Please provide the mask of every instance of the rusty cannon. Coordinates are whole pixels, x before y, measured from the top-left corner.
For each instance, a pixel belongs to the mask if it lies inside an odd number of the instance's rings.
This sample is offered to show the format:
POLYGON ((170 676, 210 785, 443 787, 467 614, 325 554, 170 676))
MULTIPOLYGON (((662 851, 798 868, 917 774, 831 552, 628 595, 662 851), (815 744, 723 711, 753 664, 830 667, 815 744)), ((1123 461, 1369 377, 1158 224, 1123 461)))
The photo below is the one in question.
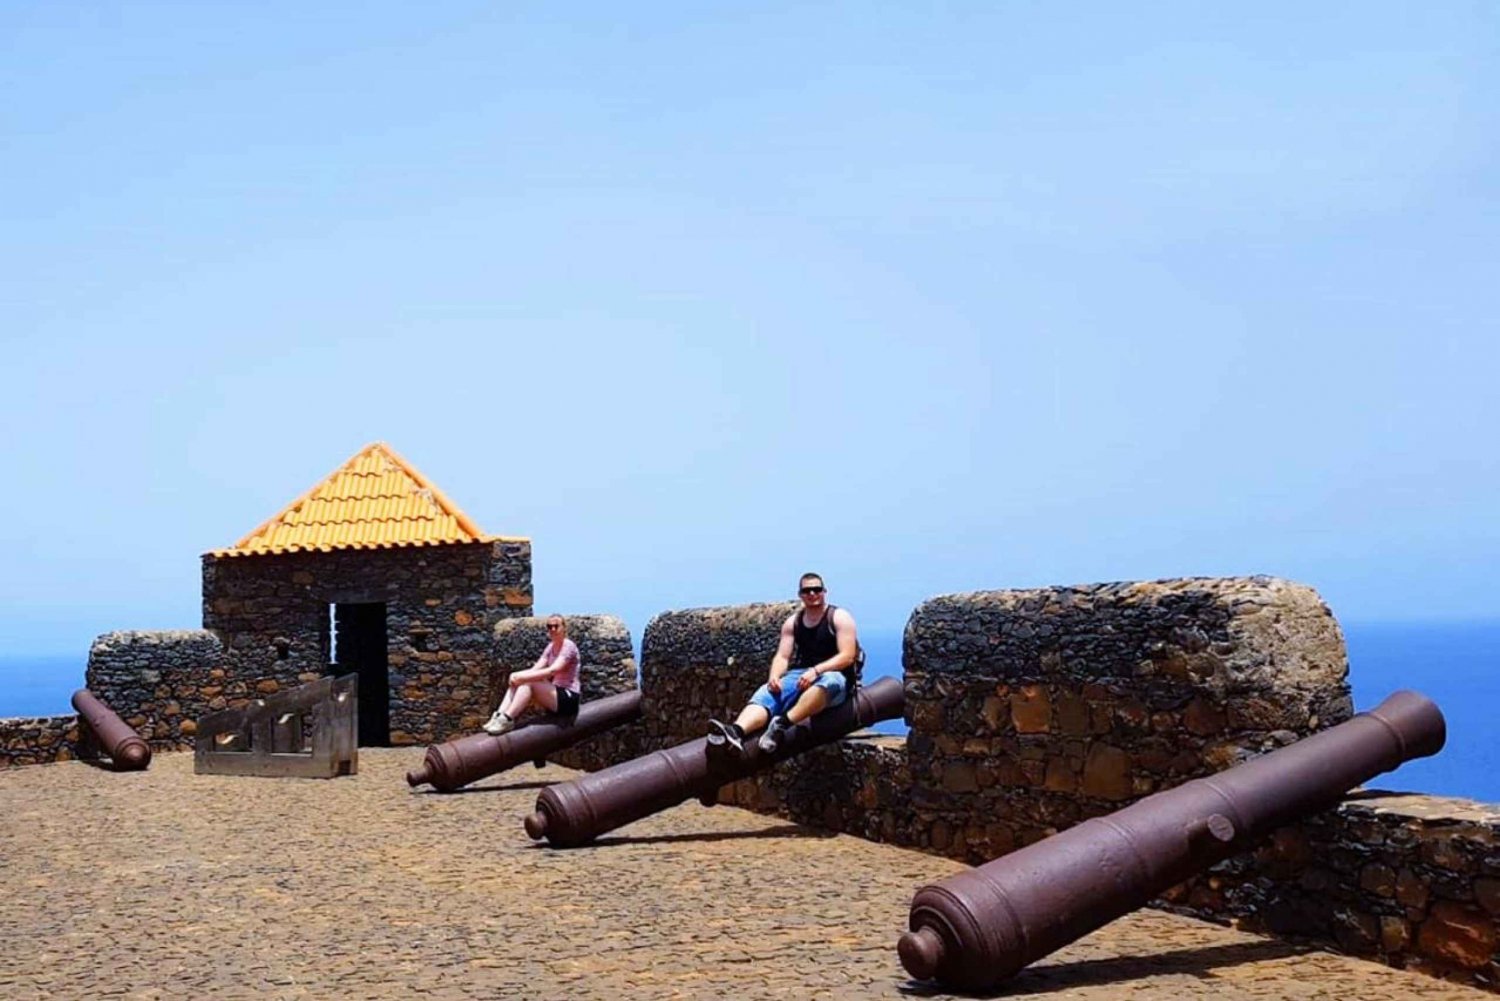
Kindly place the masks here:
POLYGON ((112 710, 85 688, 75 691, 71 699, 72 704, 118 770, 142 770, 149 765, 152 753, 148 744, 112 710))
POLYGON ((528 760, 544 765, 546 757, 609 729, 639 719, 641 712, 641 692, 634 690, 583 703, 572 720, 547 717, 499 736, 482 733, 465 736, 427 749, 422 766, 406 775, 406 780, 412 788, 427 782, 440 792, 450 792, 460 787, 508 769, 528 760))
POLYGON ((1400 690, 1376 707, 1339 725, 1224 771, 1151 796, 1107 816, 1093 819, 990 862, 919 889, 910 906, 909 929, 898 942, 899 959, 913 977, 968 991, 989 989, 1036 960, 1148 902, 1172 886, 1219 861, 1247 849, 1276 828, 1333 805, 1350 789, 1409 760, 1438 753, 1445 741, 1445 722, 1437 706, 1420 694, 1400 690))
POLYGON ((715 803, 720 786, 764 770, 778 762, 839 739, 860 728, 902 715, 904 699, 901 681, 885 677, 857 690, 852 699, 788 730, 774 754, 762 754, 755 740, 746 740, 744 756, 708 757, 705 737, 648 754, 562 784, 551 785, 540 793, 535 811, 524 820, 525 831, 534 840, 546 839, 554 847, 573 847, 590 842, 599 835, 695 797, 708 806, 715 803))

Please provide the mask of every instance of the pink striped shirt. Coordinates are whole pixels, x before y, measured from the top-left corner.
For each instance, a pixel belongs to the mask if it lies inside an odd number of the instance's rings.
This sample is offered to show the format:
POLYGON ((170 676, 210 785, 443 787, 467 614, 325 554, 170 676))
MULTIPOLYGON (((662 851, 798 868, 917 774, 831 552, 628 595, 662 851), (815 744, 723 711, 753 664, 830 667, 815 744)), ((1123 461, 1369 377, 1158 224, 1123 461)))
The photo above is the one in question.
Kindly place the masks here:
POLYGON ((581 659, 579 649, 571 639, 564 638, 561 643, 561 649, 554 654, 552 644, 548 644, 534 666, 538 669, 545 669, 555 666, 559 668, 550 680, 556 686, 570 690, 576 693, 580 692, 580 663, 581 659))

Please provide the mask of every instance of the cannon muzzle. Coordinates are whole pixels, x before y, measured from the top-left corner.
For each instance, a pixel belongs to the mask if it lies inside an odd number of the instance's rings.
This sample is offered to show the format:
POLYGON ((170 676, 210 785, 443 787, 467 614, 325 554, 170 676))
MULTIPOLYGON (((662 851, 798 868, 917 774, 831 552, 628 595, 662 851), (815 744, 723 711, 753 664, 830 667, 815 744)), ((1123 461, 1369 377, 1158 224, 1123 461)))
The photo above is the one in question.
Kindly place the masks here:
POLYGON ((596 734, 639 718, 641 711, 641 692, 635 690, 584 703, 571 721, 547 718, 499 736, 482 733, 470 735, 428 748, 422 766, 405 776, 411 788, 427 782, 440 792, 447 792, 528 761, 544 764, 545 758, 596 734))
POLYGON ((569 847, 586 844, 599 835, 696 797, 710 804, 720 786, 745 777, 812 748, 838 740, 857 729, 902 715, 904 700, 902 683, 894 678, 882 678, 858 690, 852 699, 788 730, 775 754, 763 754, 754 740, 746 740, 745 755, 710 759, 704 737, 633 759, 571 781, 547 787, 539 795, 535 812, 523 821, 528 835, 535 840, 545 838, 552 846, 569 847))
POLYGON ((990 989, 1027 965, 1147 902, 1177 883, 1250 846, 1275 829, 1334 804, 1352 788, 1408 760, 1437 753, 1445 742, 1445 722, 1436 705, 1416 692, 1399 691, 1374 708, 1339 725, 1225 771, 1153 795, 1107 816, 1088 820, 1047 839, 920 889, 911 903, 909 929, 898 942, 898 956, 910 975, 965 990, 990 989))
POLYGON ((149 765, 151 754, 150 746, 111 709, 85 688, 77 690, 71 698, 72 705, 95 735, 116 768, 122 770, 141 770, 149 765))

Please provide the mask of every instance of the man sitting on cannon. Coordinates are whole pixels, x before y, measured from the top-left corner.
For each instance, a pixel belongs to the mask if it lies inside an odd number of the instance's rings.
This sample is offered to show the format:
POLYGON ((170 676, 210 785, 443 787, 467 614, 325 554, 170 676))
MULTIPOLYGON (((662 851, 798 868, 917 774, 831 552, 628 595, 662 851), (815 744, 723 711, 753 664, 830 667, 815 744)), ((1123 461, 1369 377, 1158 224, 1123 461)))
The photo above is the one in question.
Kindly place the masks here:
POLYGON ((782 625, 777 651, 772 659, 768 681, 757 690, 732 724, 710 719, 707 740, 709 754, 743 753, 746 737, 766 727, 758 742, 762 753, 774 753, 787 729, 847 700, 857 682, 861 656, 854 619, 847 610, 827 603, 823 578, 817 573, 804 573, 800 579, 798 593, 802 608, 788 617, 782 625))

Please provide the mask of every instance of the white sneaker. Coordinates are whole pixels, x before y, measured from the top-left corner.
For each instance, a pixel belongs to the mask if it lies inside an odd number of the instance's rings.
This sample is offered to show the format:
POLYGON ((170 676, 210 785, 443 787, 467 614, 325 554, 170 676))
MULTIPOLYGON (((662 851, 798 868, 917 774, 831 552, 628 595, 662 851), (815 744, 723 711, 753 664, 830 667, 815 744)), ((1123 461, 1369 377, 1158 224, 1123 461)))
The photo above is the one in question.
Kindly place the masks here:
POLYGON ((515 721, 497 709, 489 720, 483 727, 484 731, 492 735, 500 736, 514 728, 515 721))
POLYGON ((789 727, 789 722, 783 716, 773 716, 769 722, 766 729, 758 741, 760 751, 765 754, 775 753, 783 736, 789 727))

